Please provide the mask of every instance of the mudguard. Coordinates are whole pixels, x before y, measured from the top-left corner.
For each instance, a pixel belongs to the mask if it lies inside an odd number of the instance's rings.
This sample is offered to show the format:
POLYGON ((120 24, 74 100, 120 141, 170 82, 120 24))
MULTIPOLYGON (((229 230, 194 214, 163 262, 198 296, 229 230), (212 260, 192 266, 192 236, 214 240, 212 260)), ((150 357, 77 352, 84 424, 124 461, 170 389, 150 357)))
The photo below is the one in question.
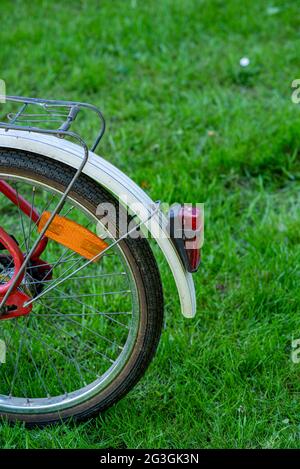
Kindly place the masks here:
MULTIPOLYGON (((109 162, 90 151, 88 161, 84 168, 83 172, 109 191, 124 205, 131 209, 141 221, 147 220, 153 211, 153 201, 138 185, 122 172, 109 162)), ((41 155, 61 162, 77 170, 83 158, 83 148, 71 142, 57 137, 24 131, 8 130, 0 129, 0 147, 22 150, 41 155)), ((144 224, 160 247, 169 265, 174 277, 180 300, 182 314, 188 318, 194 317, 196 312, 196 301, 194 283, 191 274, 187 272, 172 242, 168 237, 166 229, 167 223, 166 217, 160 212, 156 211, 153 218, 144 224)))

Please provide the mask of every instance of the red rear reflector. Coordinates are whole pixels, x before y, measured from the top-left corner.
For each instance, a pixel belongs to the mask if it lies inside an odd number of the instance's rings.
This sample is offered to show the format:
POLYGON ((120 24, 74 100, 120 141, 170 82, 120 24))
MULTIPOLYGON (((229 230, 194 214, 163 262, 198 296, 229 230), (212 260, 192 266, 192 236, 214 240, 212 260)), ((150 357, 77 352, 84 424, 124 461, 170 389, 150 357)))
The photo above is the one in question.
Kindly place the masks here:
POLYGON ((186 205, 182 206, 177 206, 169 211, 169 221, 170 235, 186 268, 190 272, 196 272, 199 267, 201 259, 201 248, 203 244, 204 234, 204 214, 203 207, 194 207, 186 205))

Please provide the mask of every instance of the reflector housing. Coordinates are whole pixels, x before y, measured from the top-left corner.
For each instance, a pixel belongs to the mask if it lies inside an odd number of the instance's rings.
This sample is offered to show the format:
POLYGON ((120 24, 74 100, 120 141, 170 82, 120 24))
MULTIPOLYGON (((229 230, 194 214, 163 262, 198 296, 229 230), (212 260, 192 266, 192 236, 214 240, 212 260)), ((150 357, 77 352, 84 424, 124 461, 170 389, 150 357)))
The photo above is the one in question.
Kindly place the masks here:
POLYGON ((188 272, 192 273, 197 272, 201 261, 201 248, 203 244, 204 228, 204 214, 203 207, 196 207, 188 205, 176 205, 171 208, 169 212, 169 230, 170 236, 188 272))

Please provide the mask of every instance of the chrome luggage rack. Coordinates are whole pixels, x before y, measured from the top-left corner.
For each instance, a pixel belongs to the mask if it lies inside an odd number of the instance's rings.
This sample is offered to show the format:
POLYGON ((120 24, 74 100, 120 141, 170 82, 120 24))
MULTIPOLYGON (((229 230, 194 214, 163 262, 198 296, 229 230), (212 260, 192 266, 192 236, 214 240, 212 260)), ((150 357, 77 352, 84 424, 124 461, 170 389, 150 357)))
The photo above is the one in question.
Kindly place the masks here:
POLYGON ((102 113, 96 106, 86 103, 71 101, 50 100, 13 96, 6 96, 4 102, 18 103, 21 107, 15 113, 9 112, 6 117, 8 121, 0 122, 0 128, 8 130, 20 130, 53 135, 61 138, 70 137, 78 140, 83 147, 88 147, 80 135, 69 130, 80 112, 85 109, 95 113, 99 119, 101 124, 101 129, 90 149, 91 151, 95 151, 99 144, 105 132, 106 124, 102 113), (31 112, 34 108, 36 112, 31 112), (44 128, 48 126, 51 128, 44 128))

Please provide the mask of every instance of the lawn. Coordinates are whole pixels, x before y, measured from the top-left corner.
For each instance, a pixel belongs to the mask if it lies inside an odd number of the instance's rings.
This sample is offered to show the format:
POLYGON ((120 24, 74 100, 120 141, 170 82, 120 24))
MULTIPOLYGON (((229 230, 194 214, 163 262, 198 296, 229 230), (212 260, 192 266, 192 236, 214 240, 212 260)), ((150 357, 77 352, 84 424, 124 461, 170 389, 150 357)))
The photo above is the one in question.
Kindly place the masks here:
MULTIPOLYGON (((202 266, 195 278, 198 306, 196 318, 188 321, 181 315, 173 281, 160 253, 156 251, 161 268, 165 292, 165 326, 158 352, 146 375, 129 395, 98 418, 76 426, 67 424, 28 431, 21 424, 14 427, 3 424, 0 429, 0 448, 252 448, 299 447, 300 425, 300 365, 291 361, 291 340, 300 338, 299 293, 300 265, 300 186, 299 107, 291 102, 291 81, 299 77, 299 8, 295 1, 181 0, 139 0, 41 1, 1 0, 1 78, 7 82, 7 93, 91 102, 101 107, 107 119, 108 129, 100 151, 106 158, 128 174, 156 200, 168 202, 206 202, 206 232, 202 266), (240 67, 240 59, 245 56, 250 58, 249 67, 240 67)), ((89 137, 91 130, 87 125, 84 131, 89 137)))

